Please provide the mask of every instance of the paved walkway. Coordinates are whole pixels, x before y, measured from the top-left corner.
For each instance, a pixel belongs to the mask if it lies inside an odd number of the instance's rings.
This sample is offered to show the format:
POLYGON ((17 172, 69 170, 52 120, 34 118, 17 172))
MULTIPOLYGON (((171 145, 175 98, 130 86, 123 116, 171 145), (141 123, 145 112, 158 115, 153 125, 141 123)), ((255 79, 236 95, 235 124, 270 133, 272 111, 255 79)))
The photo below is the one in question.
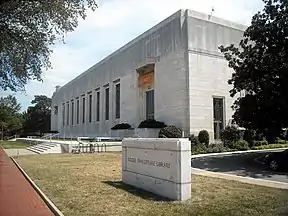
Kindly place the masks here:
POLYGON ((52 216, 54 215, 47 206, 37 193, 25 178, 16 166, 9 157, 5 154, 4 150, 0 146, 0 216, 52 216))
POLYGON ((263 179, 271 181, 277 181, 281 182, 288 183, 288 173, 278 172, 271 171, 267 166, 260 164, 255 162, 255 158, 264 157, 268 152, 250 152, 248 153, 233 155, 224 155, 206 157, 200 158, 200 157, 192 159, 192 167, 208 171, 230 174, 245 177, 250 177, 256 179, 263 179))
POLYGON ((4 149, 4 150, 9 157, 14 156, 12 157, 17 156, 26 155, 30 155, 37 154, 33 152, 26 149, 4 149))

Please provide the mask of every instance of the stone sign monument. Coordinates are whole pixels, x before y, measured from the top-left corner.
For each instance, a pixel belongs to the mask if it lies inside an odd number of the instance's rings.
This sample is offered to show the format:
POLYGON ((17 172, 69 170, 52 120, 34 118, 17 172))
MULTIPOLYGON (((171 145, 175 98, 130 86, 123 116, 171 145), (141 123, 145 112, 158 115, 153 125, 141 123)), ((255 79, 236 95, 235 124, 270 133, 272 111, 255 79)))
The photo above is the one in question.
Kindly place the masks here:
POLYGON ((191 196, 191 144, 188 139, 148 138, 128 138, 123 140, 122 145, 122 182, 142 189, 173 200, 179 200, 183 201, 189 199, 191 196))

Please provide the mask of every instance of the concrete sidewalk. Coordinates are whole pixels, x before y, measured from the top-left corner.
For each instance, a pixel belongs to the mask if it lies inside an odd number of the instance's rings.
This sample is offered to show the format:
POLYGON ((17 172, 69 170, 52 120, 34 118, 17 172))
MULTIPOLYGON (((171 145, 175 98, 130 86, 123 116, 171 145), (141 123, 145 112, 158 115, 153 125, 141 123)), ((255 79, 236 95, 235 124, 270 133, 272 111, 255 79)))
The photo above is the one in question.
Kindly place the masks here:
POLYGON ((26 149, 4 149, 5 153, 9 156, 7 157, 13 157, 11 156, 15 157, 23 155, 32 155, 37 154, 33 152, 26 149))
POLYGON ((194 158, 206 157, 217 156, 231 155, 238 154, 252 153, 263 152, 269 152, 285 150, 288 148, 276 148, 274 149, 267 149, 255 150, 239 151, 227 152, 215 153, 199 154, 195 155, 191 155, 192 160, 194 158))
POLYGON ((196 168, 191 168, 191 173, 193 174, 205 176, 210 177, 220 178, 229 180, 238 181, 244 183, 252 184, 257 185, 276 188, 283 189, 284 189, 288 190, 288 183, 273 181, 261 179, 257 179, 249 177, 246 177, 229 174, 216 172, 208 171, 196 168))

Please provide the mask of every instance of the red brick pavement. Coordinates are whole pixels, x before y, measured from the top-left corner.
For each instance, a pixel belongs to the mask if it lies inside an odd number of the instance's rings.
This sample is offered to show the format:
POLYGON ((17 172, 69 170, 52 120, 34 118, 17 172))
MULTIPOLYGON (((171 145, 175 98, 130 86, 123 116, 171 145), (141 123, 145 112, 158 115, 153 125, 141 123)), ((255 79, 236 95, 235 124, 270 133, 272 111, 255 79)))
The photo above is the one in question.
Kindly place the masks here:
POLYGON ((16 166, 11 159, 7 156, 1 146, 0 148, 0 216, 52 216, 54 215, 34 189, 29 183, 16 166))

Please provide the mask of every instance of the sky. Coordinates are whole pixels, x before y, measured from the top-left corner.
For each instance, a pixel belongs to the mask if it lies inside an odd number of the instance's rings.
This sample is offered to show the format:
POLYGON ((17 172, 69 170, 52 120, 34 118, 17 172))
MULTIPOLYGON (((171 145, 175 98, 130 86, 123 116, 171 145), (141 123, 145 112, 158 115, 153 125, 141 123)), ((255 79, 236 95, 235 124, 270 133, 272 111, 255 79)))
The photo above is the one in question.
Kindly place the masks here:
MULTIPOLYGON (((180 9, 190 9, 208 14, 214 9, 213 15, 222 18, 246 25, 249 25, 252 17, 255 13, 263 8, 262 0, 163 0, 99 0, 98 3, 99 8, 95 12, 89 11, 86 20, 80 20, 78 28, 73 32, 67 34, 65 40, 66 43, 58 42, 52 47, 53 51, 50 60, 53 68, 43 72, 43 82, 32 81, 27 84, 26 89, 26 93, 13 93, 21 104, 22 110, 26 110, 34 96, 42 94, 51 97, 57 85, 62 86, 116 50, 180 9)), ((5 96, 10 92, 1 92, 0 96, 5 96)))

